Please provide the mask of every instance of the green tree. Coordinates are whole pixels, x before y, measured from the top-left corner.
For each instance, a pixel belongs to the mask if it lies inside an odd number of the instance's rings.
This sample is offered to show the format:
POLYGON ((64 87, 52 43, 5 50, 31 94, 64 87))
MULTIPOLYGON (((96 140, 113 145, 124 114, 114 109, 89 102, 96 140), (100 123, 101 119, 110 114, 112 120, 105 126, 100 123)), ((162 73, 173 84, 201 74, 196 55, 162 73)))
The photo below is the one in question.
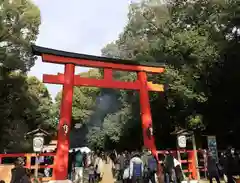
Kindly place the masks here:
MULTIPOLYGON (((240 119, 237 110, 239 106, 238 89, 232 88, 238 81, 240 76, 238 71, 239 49, 239 3, 237 0, 229 1, 213 0, 179 1, 172 0, 162 5, 159 1, 150 0, 131 4, 129 8, 128 22, 119 38, 102 49, 102 54, 109 57, 154 62, 164 62, 166 66, 165 74, 159 75, 148 74, 148 79, 154 82, 165 84, 165 92, 162 94, 151 93, 150 98, 155 134, 159 148, 166 146, 175 146, 175 139, 170 137, 169 133, 173 131, 176 127, 181 127, 193 130, 197 133, 205 130, 205 133, 215 134, 220 138, 224 139, 229 132, 235 133, 240 127, 238 121, 240 119)), ((104 113, 99 120, 103 121, 103 125, 94 129, 89 135, 92 144, 101 147, 137 148, 141 146, 142 142, 141 137, 141 123, 139 109, 139 95, 131 91, 123 91, 107 90, 109 92, 117 94, 117 100, 120 104, 117 108, 108 114, 104 113)), ((113 76, 119 80, 132 80, 136 79, 136 74, 125 72, 116 71, 113 76)), ((83 98, 81 111, 74 110, 73 116, 82 116, 82 111, 93 107, 94 102, 89 105, 84 98, 89 94, 85 93, 83 98)), ((89 101, 96 100, 98 95, 104 95, 106 90, 98 90, 98 94, 89 101)), ((88 118, 79 117, 84 121, 88 118)))
MULTIPOLYGON (((72 116, 73 126, 77 123, 86 124, 90 116, 93 112, 93 107, 95 104, 97 96, 100 94, 100 89, 95 87, 74 87, 73 101, 72 108, 72 116)), ((79 74, 82 76, 80 77, 99 78, 101 77, 101 75, 97 69, 92 69, 87 72, 79 74)), ((62 94, 62 92, 59 92, 57 95, 55 100, 57 105, 58 110, 59 112, 61 102, 62 94)))
MULTIPOLYGON (((100 93, 100 89, 99 88, 91 87, 74 87, 73 101, 72 108, 72 121, 71 142, 71 146, 77 146, 82 145, 85 141, 86 143, 87 127, 89 122, 95 111, 94 106, 95 108, 97 98, 100 93), (79 125, 80 129, 74 127, 77 126, 79 125), (80 136, 77 134, 81 134, 80 136)), ((101 78, 101 76, 100 72, 96 69, 92 69, 87 72, 83 73, 80 74, 81 77, 100 78, 101 78)), ((57 112, 57 116, 59 117, 60 108, 62 95, 62 92, 59 92, 56 97, 55 102, 56 100, 56 104, 54 107, 57 112)), ((92 139, 95 136, 91 136, 92 139)))
POLYGON ((1 135, 0 139, 1 147, 1 152, 4 148, 10 151, 17 152, 29 149, 30 145, 29 142, 24 139, 25 133, 40 126, 45 128, 52 129, 51 108, 51 100, 46 88, 40 81, 33 77, 27 77, 26 74, 34 64, 36 57, 34 57, 31 51, 31 45, 36 40, 40 23, 40 12, 37 6, 36 6, 29 0, 13 0, 15 1, 2 0, 0 6, 1 11, 0 14, 0 109, 1 123, 0 127, 1 135))
MULTIPOLYGON (((220 82, 219 74, 222 75, 222 64, 226 62, 226 53, 230 53, 232 57, 238 55, 236 52, 230 52, 225 50, 234 50, 239 48, 239 33, 237 33, 239 11, 237 7, 238 1, 214 1, 206 0, 202 1, 187 2, 183 1, 173 1, 169 4, 158 4, 154 7, 151 1, 131 4, 129 14, 129 21, 118 40, 110 44, 103 49, 103 54, 108 56, 141 60, 155 62, 164 61, 166 64, 166 71, 162 77, 150 75, 148 76, 155 82, 161 82, 166 84, 166 90, 163 97, 155 94, 151 95, 151 100, 154 126, 156 131, 164 133, 168 133, 173 130, 177 126, 193 129, 202 129, 206 128, 209 133, 209 126, 213 129, 217 124, 213 122, 213 118, 218 118, 219 113, 215 106, 209 104, 213 97, 213 86, 219 86, 216 81, 220 82), (157 16, 155 10, 166 12, 157 16), (211 114, 211 119, 208 117, 211 112, 215 113, 214 117, 211 114), (159 109, 163 112, 159 115, 159 109), (162 107, 163 103, 166 107, 162 107), (162 130, 163 128, 169 130, 162 130)), ((222 101, 223 94, 214 98, 213 102, 222 101)), ((216 134, 226 134, 225 129, 213 131, 216 134)), ((233 67, 229 67, 229 75, 232 75, 233 67)), ((232 78, 230 82, 237 82, 236 78, 232 78)), ((227 86, 227 88, 230 97, 232 92, 227 86)), ((220 117, 226 116, 226 111, 220 117)), ((223 127, 227 121, 222 123, 223 127)), ((132 109, 136 109, 135 105, 132 109)), ((227 109, 223 106, 223 110, 227 109)), ((222 111, 220 107, 218 111, 222 111)))
POLYGON ((34 64, 35 57, 32 55, 31 50, 30 44, 32 44, 36 39, 38 34, 38 30, 40 23, 40 12, 37 6, 36 6, 29 0, 13 0, 15 1, 2 0, 0 6, 1 10, 0 15, 0 59, 0 63, 6 67, 10 69, 15 70, 19 69, 22 71, 26 71, 30 69, 34 64))
MULTIPOLYGON (((124 104, 123 93, 110 89, 103 89, 92 87, 74 87, 74 93, 72 109, 72 127, 71 142, 72 146, 80 146, 84 143, 88 143, 92 147, 104 148, 107 140, 110 143, 115 143, 119 142, 121 129, 122 128, 121 123, 122 125, 123 114, 125 117, 128 113, 120 114, 115 114, 119 108, 126 108, 126 103, 124 104), (82 128, 80 129, 73 128, 79 125, 82 128), (115 116, 115 120, 113 120, 113 116, 115 116)), ((93 69, 79 75, 82 77, 96 78, 98 79, 102 78, 102 73, 97 69, 93 69)), ((57 95, 56 100, 57 108, 59 108, 61 101, 61 92, 57 95)))
POLYGON ((1 136, 0 140, 1 146, 1 150, 5 149, 11 152, 18 152, 24 150, 30 150, 31 144, 27 141, 25 141, 25 134, 39 127, 54 132, 54 126, 51 119, 52 102, 46 87, 35 77, 27 77, 23 74, 17 72, 13 72, 5 79, 5 83, 1 82, 0 99, 0 104, 1 128, 0 126, 1 136))
POLYGON ((54 112, 53 109, 53 103, 50 95, 45 85, 35 77, 33 76, 30 77, 27 77, 26 81, 27 83, 29 95, 36 103, 35 103, 37 110, 36 109, 36 114, 33 114, 31 111, 31 116, 34 118, 32 119, 35 123, 34 125, 33 123, 33 128, 37 125, 39 125, 39 127, 46 128, 51 128, 47 130, 53 130, 56 126, 56 121, 53 117, 54 112))

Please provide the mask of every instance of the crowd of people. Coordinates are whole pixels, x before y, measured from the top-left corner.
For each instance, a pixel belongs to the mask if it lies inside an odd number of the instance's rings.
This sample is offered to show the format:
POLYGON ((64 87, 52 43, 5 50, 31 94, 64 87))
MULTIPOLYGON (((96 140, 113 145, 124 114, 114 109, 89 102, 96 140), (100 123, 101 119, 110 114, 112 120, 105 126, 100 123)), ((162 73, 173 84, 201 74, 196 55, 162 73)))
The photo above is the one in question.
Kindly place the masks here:
POLYGON ((105 158, 105 154, 100 152, 101 151, 94 152, 90 152, 88 153, 77 150, 78 151, 73 150, 69 155, 68 175, 68 178, 74 182, 75 183, 83 183, 84 179, 84 174, 88 174, 88 181, 89 183, 93 183, 100 182, 103 176, 104 171, 103 170, 104 162, 105 158))
MULTIPOLYGON (((147 183, 151 182, 152 183, 156 183, 158 179, 157 180, 158 163, 156 158, 150 151, 145 149, 141 152, 137 151, 130 153, 126 151, 123 153, 118 154, 115 152, 111 153, 109 156, 114 163, 112 168, 113 170, 113 174, 118 181, 122 181, 124 183, 147 183)), ((180 182, 184 179, 182 171, 180 164, 177 159, 174 158, 170 153, 166 153, 161 161, 164 173, 164 178, 166 183, 173 182, 180 182)))
MULTIPOLYGON (((134 153, 125 152, 118 155, 115 153, 111 153, 110 156, 114 163, 113 169, 113 173, 116 178, 124 183, 133 183, 138 182, 149 183, 151 180, 151 183, 156 183, 157 161, 150 151, 146 151, 140 152, 132 152, 134 153)), ((220 179, 224 179, 225 182, 230 183, 235 183, 238 178, 239 180, 240 172, 240 153, 236 152, 234 148, 229 148, 224 152, 222 152, 219 158, 215 157, 211 151, 208 150, 204 166, 207 168, 207 173, 210 183, 212 183, 215 177, 216 182, 220 183, 220 179)), ((186 179, 184 172, 183 174, 181 163, 168 151, 159 158, 160 162, 163 169, 164 181, 166 183, 171 183, 169 182, 177 183, 181 182, 186 179)))
POLYGON ((143 182, 149 183, 149 181, 156 183, 156 176, 158 165, 156 158, 152 155, 150 151, 145 150, 143 153, 138 152, 134 152, 130 153, 126 151, 126 152, 118 154, 116 151, 108 152, 109 153, 99 151, 88 153, 83 153, 80 151, 74 151, 69 154, 69 162, 68 171, 69 179, 73 181, 73 182, 82 183, 84 179, 84 172, 88 174, 88 179, 89 183, 93 183, 100 182, 103 176, 104 172, 103 167, 104 163, 112 165, 112 173, 116 180, 121 182, 121 181, 126 183, 131 182, 135 183, 136 182, 143 182))
POLYGON ((224 178, 225 182, 232 183, 236 182, 236 177, 240 175, 240 154, 237 152, 236 152, 234 148, 229 148, 224 152, 222 152, 219 158, 219 160, 216 159, 211 152, 208 152, 207 161, 206 160, 208 175, 210 182, 211 183, 214 177, 217 182, 218 183, 220 183, 220 178, 224 178))
MULTIPOLYGON (((179 183, 186 179, 182 170, 180 162, 168 151, 157 160, 148 149, 146 149, 141 152, 139 151, 130 152, 126 151, 118 154, 116 151, 108 152, 101 152, 99 151, 86 153, 79 150, 69 153, 68 178, 74 182, 72 183, 83 183, 87 178, 89 183, 96 183, 101 182, 104 172, 104 164, 110 164, 112 168, 112 173, 117 182, 130 183, 157 183, 158 161, 161 162, 165 183, 179 183)), ((225 182, 232 183, 236 182, 235 176, 240 176, 240 154, 235 151, 234 148, 228 148, 225 152, 221 153, 220 157, 216 158, 211 152, 206 152, 205 164, 210 182, 211 183, 214 177, 218 183, 220 183, 220 178, 224 178, 225 182)), ((14 163, 15 167, 12 170, 12 174, 11 183, 31 183, 30 177, 32 173, 24 168, 24 158, 18 158, 14 163)), ((45 173, 48 169, 44 169, 45 173)), ((48 171, 48 174, 52 172, 48 171)))

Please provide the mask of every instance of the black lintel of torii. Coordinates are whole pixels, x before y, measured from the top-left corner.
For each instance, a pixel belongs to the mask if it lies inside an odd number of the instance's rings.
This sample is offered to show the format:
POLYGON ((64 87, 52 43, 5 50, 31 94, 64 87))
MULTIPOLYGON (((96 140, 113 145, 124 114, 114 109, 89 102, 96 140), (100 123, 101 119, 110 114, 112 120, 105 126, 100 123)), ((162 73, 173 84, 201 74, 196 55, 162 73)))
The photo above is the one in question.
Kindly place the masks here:
POLYGON ((32 51, 34 55, 40 56, 43 54, 45 54, 57 56, 72 58, 87 60, 92 61, 96 61, 108 63, 122 64, 127 65, 143 66, 160 68, 164 68, 165 66, 165 61, 151 62, 144 62, 136 60, 126 60, 114 58, 99 56, 90 55, 77 53, 70 52, 59 50, 52 49, 44 47, 33 45, 32 46, 32 51))

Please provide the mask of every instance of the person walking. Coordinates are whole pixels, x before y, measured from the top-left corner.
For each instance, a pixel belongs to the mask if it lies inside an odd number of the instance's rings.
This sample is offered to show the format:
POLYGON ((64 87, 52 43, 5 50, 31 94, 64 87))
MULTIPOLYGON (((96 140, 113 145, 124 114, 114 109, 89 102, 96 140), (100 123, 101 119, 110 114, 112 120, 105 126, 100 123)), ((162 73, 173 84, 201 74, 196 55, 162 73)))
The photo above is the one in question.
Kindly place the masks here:
POLYGON ((143 170, 144 172, 143 162, 140 157, 140 154, 136 152, 135 154, 134 152, 132 159, 130 161, 130 168, 129 166, 130 170, 129 169, 130 173, 130 178, 132 182, 133 183, 142 183, 143 181, 143 170))
POLYGON ((235 182, 233 176, 239 175, 239 157, 236 153, 234 148, 230 147, 229 147, 227 151, 226 160, 226 170, 227 182, 229 183, 233 183, 235 182))
POLYGON ((215 178, 217 182, 218 183, 220 183, 220 179, 218 170, 217 166, 217 162, 215 158, 213 156, 211 152, 208 153, 207 162, 207 169, 210 183, 214 182, 211 180, 214 178, 215 178))
POLYGON ((155 183, 156 182, 155 177, 156 172, 157 174, 157 162, 156 158, 155 158, 150 150, 148 152, 147 160, 148 176, 146 183, 148 183, 150 179, 151 183, 155 183))
POLYGON ((122 180, 121 181, 123 180, 123 175, 125 167, 125 154, 123 153, 122 152, 118 158, 119 168, 118 180, 122 180))
POLYGON ((15 168, 11 169, 11 179, 10 183, 31 183, 29 175, 27 171, 24 167, 24 162, 23 158, 19 157, 14 163, 14 167, 15 168))
POLYGON ((92 162, 89 166, 89 170, 88 173, 89 177, 88 182, 91 183, 95 183, 95 170, 94 165, 92 162))
POLYGON ((166 153, 164 165, 165 165, 166 177, 166 182, 168 182, 168 181, 176 183, 176 179, 174 167, 174 159, 170 152, 168 150, 166 153))
POLYGON ((143 169, 144 167, 143 176, 144 182, 146 182, 150 179, 148 179, 149 177, 148 162, 148 150, 144 148, 142 154, 141 159, 143 162, 143 169))
POLYGON ((74 175, 74 183, 83 183, 83 165, 84 167, 83 159, 83 155, 79 149, 77 152, 76 150, 75 157, 74 172, 75 170, 74 175))
POLYGON ((95 160, 94 165, 95 169, 95 173, 96 181, 99 182, 102 180, 103 175, 103 171, 104 165, 103 160, 100 153, 99 152, 95 160))
POLYGON ((181 167, 181 163, 175 158, 174 159, 174 168, 176 177, 176 181, 177 183, 181 183, 184 179, 184 175, 181 167))

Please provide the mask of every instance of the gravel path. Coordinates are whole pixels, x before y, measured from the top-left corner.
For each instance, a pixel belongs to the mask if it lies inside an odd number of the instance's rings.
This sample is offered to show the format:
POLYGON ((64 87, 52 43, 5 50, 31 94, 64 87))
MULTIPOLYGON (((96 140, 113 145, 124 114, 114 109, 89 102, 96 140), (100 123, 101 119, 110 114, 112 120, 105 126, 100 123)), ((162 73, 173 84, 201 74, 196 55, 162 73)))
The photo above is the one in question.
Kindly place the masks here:
MULTIPOLYGON (((115 181, 115 180, 112 175, 112 164, 110 163, 108 164, 104 163, 104 172, 103 177, 101 183, 114 183, 115 181)), ((88 183, 88 171, 87 167, 84 171, 84 182, 82 183, 88 183)))

